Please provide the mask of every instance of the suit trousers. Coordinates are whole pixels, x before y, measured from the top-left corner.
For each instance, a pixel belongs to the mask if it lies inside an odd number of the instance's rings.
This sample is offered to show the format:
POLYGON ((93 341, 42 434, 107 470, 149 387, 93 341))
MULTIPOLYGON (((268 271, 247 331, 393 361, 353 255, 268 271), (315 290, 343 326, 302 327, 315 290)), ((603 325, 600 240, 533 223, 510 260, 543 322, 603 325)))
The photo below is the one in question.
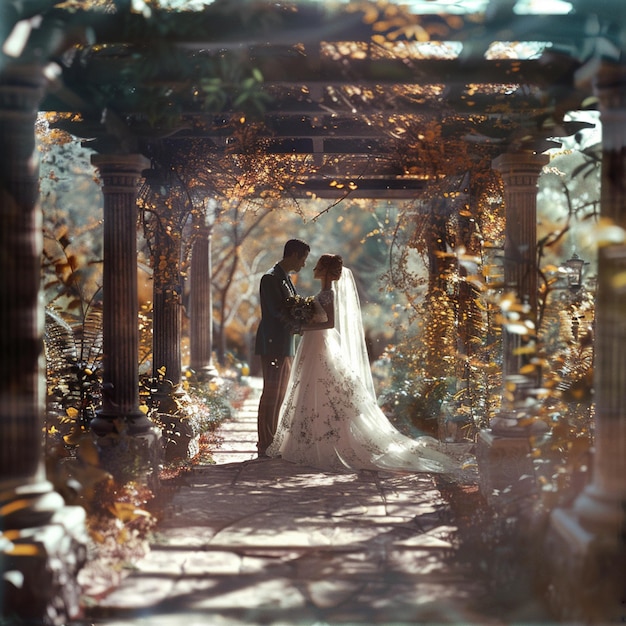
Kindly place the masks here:
POLYGON ((293 356, 272 356, 262 355, 261 360, 263 379, 263 388, 259 403, 258 416, 258 441, 257 446, 259 455, 262 456, 273 440, 277 427, 280 408, 287 390, 293 360, 293 356))

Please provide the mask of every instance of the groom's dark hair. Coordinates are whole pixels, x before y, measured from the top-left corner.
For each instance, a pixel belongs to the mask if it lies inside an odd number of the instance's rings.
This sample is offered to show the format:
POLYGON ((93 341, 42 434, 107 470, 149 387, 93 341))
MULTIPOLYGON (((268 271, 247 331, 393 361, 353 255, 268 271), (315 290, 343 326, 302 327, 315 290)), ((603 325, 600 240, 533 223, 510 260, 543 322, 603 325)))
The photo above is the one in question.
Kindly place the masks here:
POLYGON ((298 239, 291 239, 286 242, 284 248, 283 257, 289 257, 295 255, 300 258, 309 253, 310 252, 310 248, 309 244, 302 240, 298 239))

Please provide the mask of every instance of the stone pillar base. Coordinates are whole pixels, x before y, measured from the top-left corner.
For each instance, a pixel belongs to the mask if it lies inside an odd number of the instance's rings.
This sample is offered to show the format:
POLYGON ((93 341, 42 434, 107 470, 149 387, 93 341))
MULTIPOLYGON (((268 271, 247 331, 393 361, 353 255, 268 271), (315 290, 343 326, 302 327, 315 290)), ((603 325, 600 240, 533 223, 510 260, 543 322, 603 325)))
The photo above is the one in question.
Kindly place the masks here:
POLYGON ((220 377, 219 372, 213 364, 209 364, 201 367, 190 367, 189 369, 193 374, 192 378, 196 381, 201 382, 209 382, 216 379, 220 377))
POLYGON ((546 540, 546 563, 550 564, 550 574, 549 601, 552 612, 562 621, 590 624, 626 623, 626 578, 624 567, 626 560, 626 546, 617 533, 611 538, 590 532, 582 526, 574 512, 566 509, 555 509, 552 514, 546 540))
POLYGON ((143 432, 130 434, 113 432, 103 436, 95 436, 94 440, 98 450, 101 468, 110 473, 115 480, 123 484, 133 481, 141 482, 157 493, 159 485, 159 470, 162 460, 161 431, 154 426, 143 432))
POLYGON ((19 616, 20 623, 57 625, 61 626, 67 624, 68 620, 80 617, 80 587, 76 581, 78 572, 84 565, 86 558, 85 512, 83 507, 62 507, 55 512, 46 525, 17 529, 4 529, 4 538, 10 541, 12 545, 4 546, 1 554, 3 575, 1 617, 12 623, 11 619, 19 616))
POLYGON ((479 433, 476 452, 476 456, 479 470, 479 486, 481 493, 490 504, 507 502, 524 495, 531 493, 535 488, 534 470, 530 454, 530 445, 527 437, 521 437, 497 435, 490 430, 484 430, 479 433))

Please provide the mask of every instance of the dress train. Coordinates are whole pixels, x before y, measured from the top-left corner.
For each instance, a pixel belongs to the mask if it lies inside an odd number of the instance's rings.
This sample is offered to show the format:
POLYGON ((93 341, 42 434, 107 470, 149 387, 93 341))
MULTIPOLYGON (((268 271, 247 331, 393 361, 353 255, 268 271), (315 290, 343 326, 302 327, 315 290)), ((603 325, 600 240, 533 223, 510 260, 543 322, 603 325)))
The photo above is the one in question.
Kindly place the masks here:
POLYGON ((445 453, 443 444, 431 437, 425 436, 413 439, 399 432, 389 421, 377 403, 370 389, 346 357, 339 332, 335 329, 305 331, 296 352, 287 394, 281 408, 277 432, 266 454, 270 456, 328 471, 385 470, 456 474, 460 471, 460 462, 445 453))

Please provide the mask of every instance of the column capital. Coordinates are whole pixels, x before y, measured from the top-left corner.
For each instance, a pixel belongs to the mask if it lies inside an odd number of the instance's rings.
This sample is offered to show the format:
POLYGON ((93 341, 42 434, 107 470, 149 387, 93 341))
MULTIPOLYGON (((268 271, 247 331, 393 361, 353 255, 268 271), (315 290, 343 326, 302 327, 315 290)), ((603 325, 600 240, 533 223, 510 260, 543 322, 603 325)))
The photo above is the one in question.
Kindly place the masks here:
POLYGON ((41 68, 36 65, 16 64, 3 68, 0 74, 0 132, 2 136, 3 156, 10 155, 10 158, 0 159, 0 172, 3 172, 2 178, 18 181, 27 181, 38 174, 34 171, 38 166, 34 145, 35 140, 34 129, 39 104, 44 97, 46 81, 41 68))
POLYGON ((4 116, 11 115, 36 114, 39 103, 44 96, 47 80, 40 65, 32 64, 14 64, 4 68, 0 74, 0 110, 4 116))
POLYGON ((98 169, 103 179, 103 193, 127 193, 136 189, 140 179, 141 179, 143 170, 149 168, 150 162, 143 154, 96 154, 91 157, 91 164, 98 169))
POLYGON ((519 151, 517 152, 509 152, 501 154, 492 161, 492 168, 500 173, 503 177, 508 186, 525 187, 531 189, 533 193, 536 193, 535 189, 538 177, 542 169, 549 161, 549 156, 528 151, 519 151))

